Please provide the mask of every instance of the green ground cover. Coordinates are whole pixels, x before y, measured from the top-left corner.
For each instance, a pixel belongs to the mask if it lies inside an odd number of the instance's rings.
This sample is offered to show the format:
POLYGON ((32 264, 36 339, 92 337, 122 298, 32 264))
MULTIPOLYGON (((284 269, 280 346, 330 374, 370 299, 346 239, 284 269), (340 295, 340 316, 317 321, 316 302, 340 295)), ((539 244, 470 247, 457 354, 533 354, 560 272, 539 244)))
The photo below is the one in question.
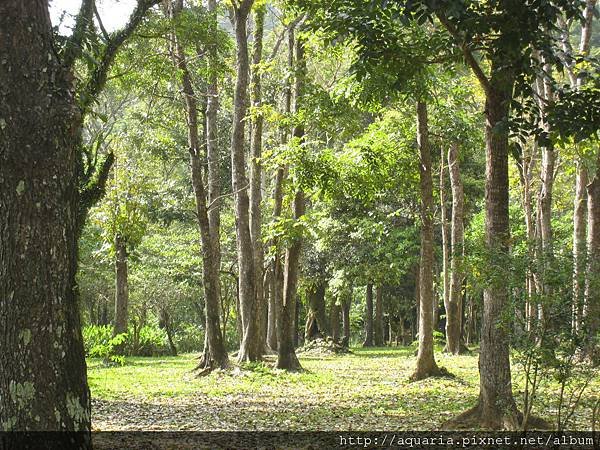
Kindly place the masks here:
MULTIPOLYGON (((417 382, 407 381, 415 365, 414 348, 396 348, 352 349, 353 354, 325 357, 300 356, 305 372, 289 373, 274 370, 268 360, 263 364, 213 374, 197 379, 193 372, 197 355, 188 354, 175 357, 147 358, 127 358, 123 366, 107 366, 99 359, 88 359, 88 375, 93 398, 92 419, 94 430, 438 430, 445 421, 473 404, 477 398, 478 388, 477 355, 459 356, 436 354, 438 364, 445 367, 456 377, 429 379, 417 382)), ((600 376, 596 376, 586 390, 570 428, 591 429, 592 406, 600 391, 600 376)), ((541 388, 534 412, 550 421, 555 420, 560 389, 555 382, 549 381, 541 388)), ((520 369, 514 366, 513 373, 515 395, 518 402, 522 403, 523 379, 520 369)))

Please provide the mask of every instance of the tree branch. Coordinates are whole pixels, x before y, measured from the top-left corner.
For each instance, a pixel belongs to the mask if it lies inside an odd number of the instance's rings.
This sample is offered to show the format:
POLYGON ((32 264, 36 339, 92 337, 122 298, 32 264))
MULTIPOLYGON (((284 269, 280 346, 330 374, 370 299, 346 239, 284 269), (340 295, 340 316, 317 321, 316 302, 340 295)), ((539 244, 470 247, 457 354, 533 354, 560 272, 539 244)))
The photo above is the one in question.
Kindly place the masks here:
POLYGON ((83 188, 80 193, 80 220, 81 226, 85 222, 85 218, 89 209, 93 207, 97 202, 101 200, 105 193, 107 180, 115 159, 114 155, 111 150, 107 155, 103 162, 97 170, 93 181, 83 188))
POLYGON ((473 54, 459 34, 456 28, 443 14, 438 12, 436 15, 442 24, 454 38, 456 40, 462 51, 466 62, 472 70, 479 81, 486 94, 491 93, 491 85, 489 80, 478 63, 473 54))
POLYGON ((93 12, 95 8, 95 0, 83 0, 75 21, 75 27, 72 35, 67 42, 64 54, 64 65, 69 68, 72 67, 77 58, 82 54, 82 46, 86 33, 90 31, 90 25, 92 24, 93 16, 93 12))
POLYGON ((100 62, 94 69, 83 91, 80 96, 80 104, 83 114, 87 113, 95 100, 106 84, 108 73, 118 51, 125 41, 130 37, 141 22, 149 9, 160 2, 162 0, 138 0, 136 7, 131 16, 128 22, 124 28, 111 34, 108 42, 103 52, 100 62))

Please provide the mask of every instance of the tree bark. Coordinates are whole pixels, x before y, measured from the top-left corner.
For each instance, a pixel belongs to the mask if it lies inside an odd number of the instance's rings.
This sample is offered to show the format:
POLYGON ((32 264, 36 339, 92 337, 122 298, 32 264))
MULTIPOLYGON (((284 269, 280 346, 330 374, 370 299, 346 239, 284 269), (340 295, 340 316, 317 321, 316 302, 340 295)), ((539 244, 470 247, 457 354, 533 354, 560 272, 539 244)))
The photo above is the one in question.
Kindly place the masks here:
POLYGON ((90 398, 87 382, 76 279, 80 197, 78 193, 81 132, 81 117, 76 105, 71 70, 56 59, 47 0, 24 2, 20 0, 0 1, 0 103, 2 107, 0 124, 0 331, 0 431, 80 431, 71 445, 75 448, 90 448, 90 398))
POLYGON ((126 243, 122 237, 118 235, 115 238, 115 251, 116 255, 115 262, 115 316, 113 334, 115 336, 123 333, 127 333, 128 327, 128 306, 129 300, 128 277, 128 255, 126 243))
MULTIPOLYGON (((256 309, 259 325, 259 340, 257 344, 261 353, 265 351, 266 339, 266 330, 267 326, 265 314, 265 295, 263 287, 264 267, 264 253, 262 239, 261 207, 262 195, 262 170, 261 165, 262 149, 263 119, 262 112, 253 111, 253 115, 251 135, 250 194, 250 228, 254 257, 256 309)), ((260 65, 262 60, 264 25, 266 5, 260 4, 254 12, 254 47, 252 63, 251 92, 251 98, 252 108, 259 109, 262 104, 262 93, 261 82, 262 77, 260 65)))
POLYGON ((256 295, 256 268, 254 262, 254 250, 250 226, 249 184, 246 172, 245 130, 248 107, 249 61, 248 50, 247 21, 254 0, 244 0, 233 8, 237 53, 237 60, 236 83, 234 93, 234 107, 233 128, 231 144, 232 172, 232 185, 235 201, 236 233, 239 279, 240 307, 243 334, 238 356, 238 362, 248 362, 257 361, 262 358, 259 313, 259 305, 256 295))
MULTIPOLYGON (((278 240, 274 239, 271 244, 275 251, 273 262, 271 268, 271 293, 269 299, 268 315, 267 334, 267 343, 272 350, 277 350, 277 325, 278 321, 279 307, 282 303, 283 287, 283 270, 278 240)), ((283 199, 283 183, 286 176, 284 167, 279 167, 276 173, 274 195, 274 208, 273 217, 275 221, 279 220, 282 211, 283 199)))
POLYGON ((577 165, 573 223, 574 224, 573 233, 573 329, 577 332, 581 331, 582 325, 587 259, 586 235, 587 231, 587 197, 586 186, 588 182, 588 177, 587 170, 582 162, 578 160, 577 165))
MULTIPOLYGON (((446 158, 443 146, 441 146, 440 165, 439 188, 440 196, 441 224, 442 246, 442 295, 444 307, 446 311, 446 316, 448 321, 449 299, 450 280, 449 273, 450 268, 449 257, 449 248, 450 244, 447 215, 445 174, 446 168, 445 162, 446 158)), ((433 328, 436 329, 438 324, 434 306, 434 319, 433 328)), ((437 299, 433 301, 437 303, 437 299)), ((446 346, 448 351, 448 343, 446 346)))
MULTIPOLYGON (((475 423, 483 428, 516 430, 519 426, 518 413, 512 392, 512 386, 509 353, 509 342, 507 331, 510 327, 505 314, 508 301, 508 289, 505 277, 498 273, 484 290, 479 363, 480 383, 480 391, 477 405, 452 421, 453 424, 474 419, 475 423)), ((493 61, 491 70, 492 76, 486 98, 486 246, 499 265, 508 260, 509 246, 509 188, 508 165, 508 130, 505 124, 508 117, 514 79, 510 70, 502 67, 506 65, 501 61, 493 61)))
POLYGON ((342 304, 342 316, 343 332, 342 345, 349 346, 350 341, 351 337, 350 324, 350 312, 352 293, 352 289, 349 296, 343 299, 342 304))
POLYGON ((365 322, 365 339, 363 343, 363 347, 371 347, 374 345, 373 336, 373 283, 368 283, 366 287, 365 322))
POLYGON ((586 186, 587 194, 588 215, 587 254, 587 263, 585 293, 585 297, 582 314, 583 318, 583 330, 588 342, 586 353, 595 359, 600 357, 595 340, 599 329, 600 315, 600 152, 598 152, 596 164, 597 168, 593 180, 586 186))
POLYGON ((463 352, 462 338, 462 291, 463 276, 461 268, 464 250, 464 192, 460 173, 458 155, 458 143, 453 143, 448 152, 448 166, 449 166, 452 195, 451 236, 450 288, 446 315, 447 319, 446 326, 447 350, 454 355, 463 352))
MULTIPOLYGON (((573 329, 577 332, 582 331, 582 322, 585 299, 586 269, 588 263, 587 258, 586 238, 587 228, 586 230, 587 197, 586 186, 588 182, 588 175, 586 167, 582 161, 577 161, 576 184, 574 206, 573 254, 573 329)), ((585 56, 589 55, 595 6, 598 0, 587 0, 584 15, 585 20, 582 30, 579 48, 579 52, 585 56)), ((577 86, 581 85, 583 79, 579 76, 575 81, 577 86)))
POLYGON ((419 101, 417 105, 417 138, 420 160, 421 227, 421 246, 419 288, 419 346, 415 371, 411 378, 417 380, 437 375, 441 372, 434 359, 433 326, 433 315, 432 306, 434 293, 433 288, 433 208, 434 210, 431 153, 429 144, 427 106, 424 102, 419 101))
POLYGON ((383 302, 383 290, 381 285, 378 285, 375 290, 375 306, 373 334, 374 342, 374 346, 380 347, 384 345, 384 325, 383 302))
POLYGON ((332 301, 330 309, 330 323, 331 337, 334 342, 339 344, 340 338, 340 314, 341 310, 340 306, 336 301, 332 301))
MULTIPOLYGON (((294 347, 297 334, 297 286, 302 240, 302 236, 295 236, 286 251, 285 260, 283 290, 283 295, 277 329, 278 337, 278 356, 276 364, 277 368, 289 370, 300 370, 301 366, 296 355, 294 347)), ((307 70, 305 57, 304 43, 302 39, 294 40, 293 31, 290 29, 290 44, 294 44, 296 64, 294 92, 294 104, 293 111, 296 115, 300 113, 304 96, 305 80, 307 70)), ((303 190, 299 189, 295 193, 293 205, 293 217, 296 222, 305 215, 305 198, 303 190)), ((305 133, 304 124, 300 122, 294 126, 292 135, 303 145, 305 133)))
MULTIPOLYGON (((209 216, 209 208, 207 202, 207 190, 203 179, 201 153, 198 125, 198 106, 191 76, 189 72, 185 55, 178 36, 174 32, 174 54, 177 67, 181 72, 181 76, 187 122, 192 186, 194 191, 195 197, 196 214, 200 233, 203 262, 203 281, 205 300, 206 323, 204 352, 198 367, 204 373, 216 368, 226 368, 229 362, 221 330, 219 309, 221 300, 220 271, 220 247, 218 243, 219 235, 219 224, 218 209, 209 216)), ((211 145, 215 144, 214 127, 212 115, 210 121, 207 117, 207 139, 212 140, 211 145)), ((183 9, 183 0, 176 0, 172 5, 171 16, 175 17, 183 9)), ((219 175, 214 173, 214 161, 212 161, 213 168, 209 167, 212 184, 213 196, 216 182, 213 178, 219 175)), ((211 157, 216 158, 214 147, 211 147, 211 157)))
MULTIPOLYGON (((278 340, 278 356, 276 364, 277 368, 291 371, 300 370, 301 366, 295 352, 294 345, 294 334, 296 334, 295 323, 294 317, 296 312, 296 293, 302 240, 297 236, 286 251, 285 260, 283 292, 283 303, 280 310, 278 328, 277 326, 278 340)), ((295 194, 294 205, 294 219, 298 220, 305 214, 305 201, 303 192, 299 191, 295 194)))
POLYGON ((320 281, 307 292, 308 302, 308 310, 305 328, 305 342, 325 337, 330 335, 329 326, 329 320, 327 319, 325 299, 326 289, 326 285, 324 281, 320 281))

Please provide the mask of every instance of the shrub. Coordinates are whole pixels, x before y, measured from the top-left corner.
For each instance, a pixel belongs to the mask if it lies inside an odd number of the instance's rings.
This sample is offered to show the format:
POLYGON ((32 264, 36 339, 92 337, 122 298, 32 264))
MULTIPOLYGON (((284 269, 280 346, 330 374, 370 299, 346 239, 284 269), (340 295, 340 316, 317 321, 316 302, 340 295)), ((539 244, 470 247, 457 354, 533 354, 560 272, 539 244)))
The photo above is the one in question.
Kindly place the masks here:
POLYGON ((133 330, 113 337, 113 328, 108 325, 103 326, 91 325, 83 328, 83 334, 85 354, 89 357, 102 358, 108 361, 117 362, 118 356, 157 356, 168 355, 170 352, 166 332, 155 325, 147 325, 139 329, 136 336, 133 330))

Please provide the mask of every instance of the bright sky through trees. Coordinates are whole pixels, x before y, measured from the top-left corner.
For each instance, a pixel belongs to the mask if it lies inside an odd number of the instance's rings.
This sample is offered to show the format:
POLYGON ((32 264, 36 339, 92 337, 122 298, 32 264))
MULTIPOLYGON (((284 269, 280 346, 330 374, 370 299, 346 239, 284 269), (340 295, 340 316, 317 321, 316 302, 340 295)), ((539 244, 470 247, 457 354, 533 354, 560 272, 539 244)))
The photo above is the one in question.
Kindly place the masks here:
MULTIPOLYGON (((120 28, 125 25, 135 5, 135 0, 97 0, 98 9, 104 25, 109 32, 120 28)), ((78 11, 81 3, 81 0, 51 0, 50 5, 50 12, 53 25, 60 25, 61 33, 70 34, 70 29, 73 25, 74 17, 78 11), (61 24, 61 17, 64 13, 64 16, 61 24)))

